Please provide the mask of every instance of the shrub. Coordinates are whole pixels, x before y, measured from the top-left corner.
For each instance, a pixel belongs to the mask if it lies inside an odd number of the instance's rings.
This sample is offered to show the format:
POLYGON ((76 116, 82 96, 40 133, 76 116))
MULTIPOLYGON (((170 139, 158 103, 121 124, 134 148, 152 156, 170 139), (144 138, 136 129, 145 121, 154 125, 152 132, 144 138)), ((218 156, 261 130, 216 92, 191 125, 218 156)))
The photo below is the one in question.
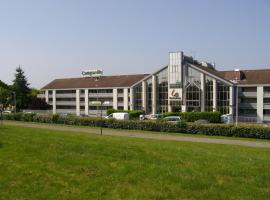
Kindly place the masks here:
POLYGON ((104 127, 116 129, 144 130, 146 131, 169 132, 179 133, 198 134, 210 135, 219 136, 230 136, 265 139, 270 139, 270 128, 257 125, 239 125, 237 126, 233 125, 221 124, 200 124, 180 122, 178 123, 170 123, 163 121, 155 120, 157 121, 143 121, 137 120, 123 121, 111 120, 88 117, 80 117, 69 115, 67 116, 38 114, 34 115, 18 113, 16 114, 4 114, 3 117, 6 120, 31 121, 35 122, 48 123, 68 124, 73 125, 80 125, 84 126, 97 127, 102 125, 104 127))
POLYGON ((182 112, 184 113, 180 113, 180 115, 182 118, 184 120, 188 122, 193 122, 200 119, 208 120, 211 123, 220 123, 221 121, 221 113, 219 112, 182 112))

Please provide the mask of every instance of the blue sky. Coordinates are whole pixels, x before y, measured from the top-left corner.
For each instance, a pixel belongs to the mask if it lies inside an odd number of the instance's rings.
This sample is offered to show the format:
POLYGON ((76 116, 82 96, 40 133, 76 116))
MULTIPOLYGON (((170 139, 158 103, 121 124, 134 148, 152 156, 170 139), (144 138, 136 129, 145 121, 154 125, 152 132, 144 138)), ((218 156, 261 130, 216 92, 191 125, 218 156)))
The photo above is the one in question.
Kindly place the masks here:
POLYGON ((39 88, 55 78, 70 77, 79 77, 82 70, 97 66, 103 69, 106 75, 117 74, 150 73, 168 63, 168 52, 182 50, 187 54, 193 56, 197 59, 216 63, 218 69, 235 69, 270 68, 270 0, 147 0, 90 0, 86 1, 82 0, 22 0, 0 0, 0 80, 10 83, 13 79, 15 68, 20 64, 25 71, 31 86, 39 88))

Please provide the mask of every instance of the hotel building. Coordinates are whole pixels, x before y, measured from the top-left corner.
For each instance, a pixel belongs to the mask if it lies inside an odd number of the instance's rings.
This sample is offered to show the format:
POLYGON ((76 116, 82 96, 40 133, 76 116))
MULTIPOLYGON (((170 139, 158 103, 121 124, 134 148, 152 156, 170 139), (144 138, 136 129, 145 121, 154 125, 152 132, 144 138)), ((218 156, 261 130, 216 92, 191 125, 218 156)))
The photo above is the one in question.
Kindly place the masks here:
POLYGON ((95 101, 107 102, 102 107, 104 113, 109 108, 124 110, 145 110, 146 113, 151 114, 170 112, 218 111, 224 114, 230 114, 239 116, 239 120, 249 121, 255 121, 259 123, 270 121, 270 69, 256 70, 244 70, 220 71, 210 63, 200 62, 186 55, 182 52, 173 52, 169 54, 169 64, 162 67, 153 73, 149 74, 122 75, 116 76, 91 76, 87 77, 58 79, 54 80, 42 88, 39 97, 45 99, 48 104, 52 105, 52 112, 62 114, 89 115, 96 115, 98 111, 95 101))

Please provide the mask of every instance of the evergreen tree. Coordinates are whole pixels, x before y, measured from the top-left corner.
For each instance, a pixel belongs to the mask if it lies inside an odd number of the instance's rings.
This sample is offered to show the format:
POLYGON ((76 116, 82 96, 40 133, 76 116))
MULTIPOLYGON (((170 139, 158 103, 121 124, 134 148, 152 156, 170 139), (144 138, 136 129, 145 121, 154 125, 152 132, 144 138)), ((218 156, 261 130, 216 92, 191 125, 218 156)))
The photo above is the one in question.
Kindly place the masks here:
POLYGON ((30 98, 29 96, 30 92, 29 84, 25 75, 24 76, 24 72, 20 66, 16 69, 15 78, 13 82, 12 88, 15 93, 13 96, 14 99, 16 94, 16 102, 17 110, 23 109, 27 108, 30 98))

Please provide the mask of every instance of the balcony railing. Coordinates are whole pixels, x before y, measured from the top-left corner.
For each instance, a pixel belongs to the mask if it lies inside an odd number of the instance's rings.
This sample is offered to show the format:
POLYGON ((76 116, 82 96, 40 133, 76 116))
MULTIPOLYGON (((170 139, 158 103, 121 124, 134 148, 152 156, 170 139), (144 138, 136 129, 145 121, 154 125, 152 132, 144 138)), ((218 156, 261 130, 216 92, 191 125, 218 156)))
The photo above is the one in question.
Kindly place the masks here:
POLYGON ((239 103, 239 107, 242 108, 257 108, 257 103, 239 103))
POLYGON ((270 109, 270 103, 264 103, 264 109, 270 109))
POLYGON ((269 91, 265 91, 264 94, 265 99, 266 98, 270 98, 270 92, 269 91))
POLYGON ((252 97, 257 97, 257 92, 255 91, 253 92, 239 92, 239 96, 252 97))

